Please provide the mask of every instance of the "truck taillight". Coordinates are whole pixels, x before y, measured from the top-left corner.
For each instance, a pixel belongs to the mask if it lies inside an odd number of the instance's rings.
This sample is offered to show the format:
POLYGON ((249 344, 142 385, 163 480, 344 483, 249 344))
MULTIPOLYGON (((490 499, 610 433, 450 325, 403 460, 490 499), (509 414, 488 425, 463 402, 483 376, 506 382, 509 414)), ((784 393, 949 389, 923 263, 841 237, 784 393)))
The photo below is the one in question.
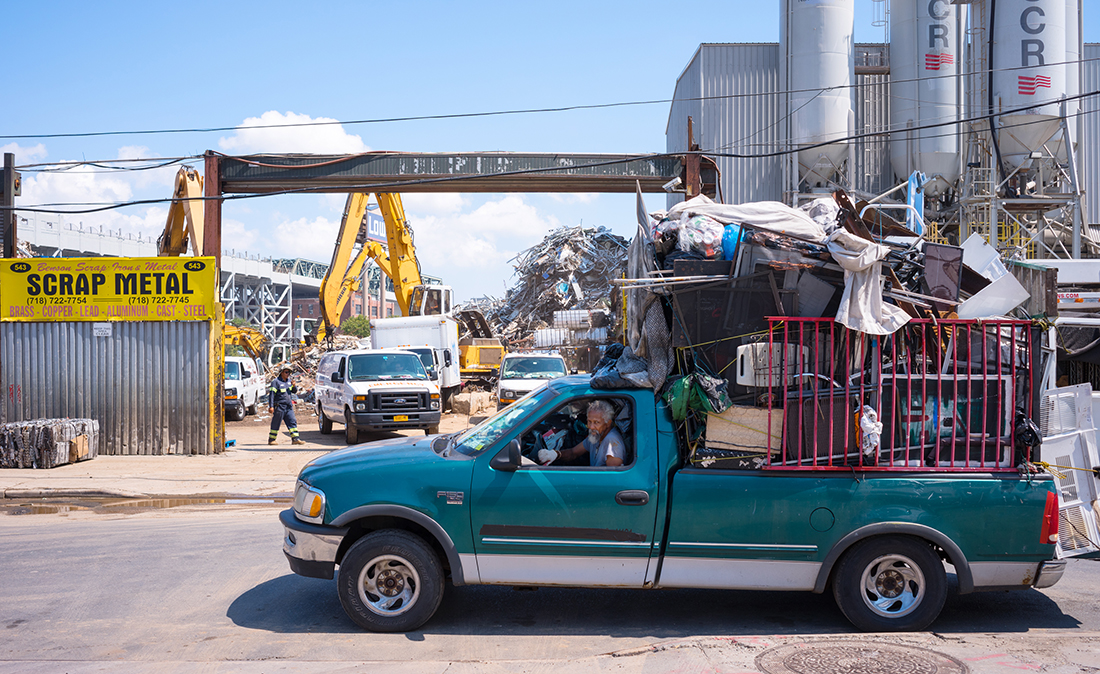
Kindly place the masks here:
POLYGON ((1057 492, 1048 492, 1046 502, 1041 531, 1041 544, 1055 544, 1058 542, 1059 520, 1059 502, 1057 492))

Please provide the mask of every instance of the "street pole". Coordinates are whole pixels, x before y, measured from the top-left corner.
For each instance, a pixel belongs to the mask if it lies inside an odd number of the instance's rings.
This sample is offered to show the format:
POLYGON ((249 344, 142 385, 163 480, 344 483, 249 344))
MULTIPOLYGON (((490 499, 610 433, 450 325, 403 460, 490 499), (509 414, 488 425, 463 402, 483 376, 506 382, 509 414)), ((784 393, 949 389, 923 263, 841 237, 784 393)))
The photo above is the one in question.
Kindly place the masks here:
POLYGON ((4 153, 4 161, 0 197, 0 230, 3 236, 4 258, 16 258, 17 222, 14 209, 15 197, 19 195, 18 175, 15 171, 15 158, 14 153, 4 153))

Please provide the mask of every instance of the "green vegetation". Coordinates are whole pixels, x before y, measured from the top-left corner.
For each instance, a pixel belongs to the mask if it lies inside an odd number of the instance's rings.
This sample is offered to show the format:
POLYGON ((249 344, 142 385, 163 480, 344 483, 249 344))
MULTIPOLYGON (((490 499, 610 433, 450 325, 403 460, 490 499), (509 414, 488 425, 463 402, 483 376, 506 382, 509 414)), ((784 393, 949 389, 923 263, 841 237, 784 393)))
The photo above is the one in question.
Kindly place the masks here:
POLYGON ((352 316, 341 323, 339 331, 340 333, 362 338, 370 336, 370 324, 369 319, 365 316, 352 316))

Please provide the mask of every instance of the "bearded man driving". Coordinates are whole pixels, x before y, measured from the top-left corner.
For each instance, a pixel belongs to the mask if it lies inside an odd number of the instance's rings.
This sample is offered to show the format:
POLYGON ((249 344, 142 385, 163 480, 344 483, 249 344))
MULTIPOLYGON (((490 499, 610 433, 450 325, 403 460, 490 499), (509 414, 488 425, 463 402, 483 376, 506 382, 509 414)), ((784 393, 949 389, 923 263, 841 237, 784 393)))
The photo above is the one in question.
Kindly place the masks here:
POLYGON ((614 425, 615 412, 613 407, 608 401, 597 400, 590 403, 587 409, 587 423, 589 431, 589 436, 574 448, 559 450, 542 449, 537 453, 538 461, 543 465, 549 465, 559 460, 568 460, 575 459, 587 453, 592 467, 613 467, 622 466, 625 458, 625 443, 621 435, 614 425))

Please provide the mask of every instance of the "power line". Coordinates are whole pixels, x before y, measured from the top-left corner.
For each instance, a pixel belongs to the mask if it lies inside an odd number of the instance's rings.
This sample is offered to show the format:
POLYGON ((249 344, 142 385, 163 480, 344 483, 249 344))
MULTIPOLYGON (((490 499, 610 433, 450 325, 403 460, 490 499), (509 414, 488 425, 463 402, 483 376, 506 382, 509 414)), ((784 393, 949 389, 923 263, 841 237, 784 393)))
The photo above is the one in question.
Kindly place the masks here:
MULTIPOLYGON (((509 110, 410 116, 341 121, 337 120, 242 126, 201 127, 170 129, 124 130, 88 132, 0 135, 0 140, 13 140, 118 136, 225 132, 258 129, 306 127, 341 125, 347 126, 415 121, 429 121, 568 112, 586 110, 609 109, 671 103, 677 101, 707 101, 735 99, 749 97, 783 95, 840 90, 868 86, 878 86, 878 83, 851 83, 851 84, 820 88, 778 91, 765 93, 746 93, 671 99, 667 98, 635 101, 509 110)), ((961 77, 983 76, 991 73, 1033 69, 1038 66, 1020 66, 953 74, 892 80, 891 83, 920 82, 961 77)), ((1096 58, 1044 64, 1044 67, 1086 63, 1100 60, 1096 58)))
MULTIPOLYGON (((750 159, 778 157, 844 142, 879 136, 888 136, 892 131, 886 130, 861 133, 797 147, 756 154, 730 153, 707 151, 659 153, 632 155, 618 159, 559 167, 544 167, 500 172, 489 175, 450 176, 391 182, 363 183, 343 186, 340 192, 373 192, 400 191, 401 187, 514 176, 536 173, 548 173, 561 170, 573 170, 693 154, 715 157, 750 159)), ((332 187, 318 186, 259 193, 226 195, 196 199, 161 198, 112 203, 77 203, 45 204, 7 209, 15 211, 66 214, 85 214, 136 206, 200 200, 218 200, 227 201, 293 194, 331 193, 332 187), (58 210, 46 207, 87 205, 93 208, 78 210, 58 210)), ((1051 102, 1042 102, 1003 111, 996 114, 985 114, 963 119, 906 127, 906 132, 960 125, 1011 115, 1029 110, 1049 106, 1051 102)), ((1100 91, 1079 94, 1059 100, 1070 101, 1098 95, 1100 91)), ((1049 120, 1036 120, 1009 125, 1010 128, 1045 122, 1049 120)), ((359 155, 350 155, 325 162, 334 163, 359 155)), ((1084 111, 1073 115, 1094 114, 1099 111, 1084 111)))

